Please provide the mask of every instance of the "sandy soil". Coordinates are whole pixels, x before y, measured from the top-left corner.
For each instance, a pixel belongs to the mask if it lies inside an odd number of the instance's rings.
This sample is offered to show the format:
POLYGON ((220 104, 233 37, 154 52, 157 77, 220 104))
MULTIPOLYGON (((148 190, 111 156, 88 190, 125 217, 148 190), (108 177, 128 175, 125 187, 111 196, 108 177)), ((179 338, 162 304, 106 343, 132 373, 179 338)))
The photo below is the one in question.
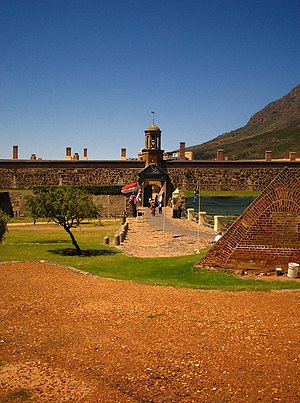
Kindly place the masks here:
POLYGON ((106 280, 44 263, 0 263, 1 302, 0 345, 0 402, 28 401, 37 402, 210 402, 300 402, 299 380, 300 370, 299 322, 300 292, 238 293, 213 292, 141 285, 123 281, 106 280))

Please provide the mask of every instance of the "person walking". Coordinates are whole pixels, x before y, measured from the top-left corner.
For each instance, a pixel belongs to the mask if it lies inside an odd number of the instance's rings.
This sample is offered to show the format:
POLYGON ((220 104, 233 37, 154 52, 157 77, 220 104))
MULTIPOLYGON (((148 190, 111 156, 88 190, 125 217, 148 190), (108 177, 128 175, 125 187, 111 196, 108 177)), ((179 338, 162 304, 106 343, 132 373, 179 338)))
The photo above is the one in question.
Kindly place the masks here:
POLYGON ((151 211, 151 215, 154 216, 155 216, 156 208, 155 203, 153 202, 150 207, 151 211))

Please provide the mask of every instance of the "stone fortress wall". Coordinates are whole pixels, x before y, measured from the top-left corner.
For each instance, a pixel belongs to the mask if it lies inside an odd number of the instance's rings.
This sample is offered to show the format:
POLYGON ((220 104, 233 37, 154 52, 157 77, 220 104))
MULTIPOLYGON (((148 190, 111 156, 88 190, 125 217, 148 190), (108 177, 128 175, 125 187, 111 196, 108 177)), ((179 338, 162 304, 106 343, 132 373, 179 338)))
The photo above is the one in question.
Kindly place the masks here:
MULTIPOLYGON (((37 185, 103 185, 108 184, 125 185, 137 181, 139 172, 145 167, 145 162, 133 160, 121 161, 58 161, 0 160, 0 189, 30 189, 37 185)), ((287 166, 295 173, 296 177, 300 179, 300 161, 246 161, 165 161, 162 166, 166 171, 174 188, 193 190, 199 178, 202 190, 227 190, 262 191, 271 180, 275 178, 282 169, 287 166)))
POLYGON ((262 191, 279 173, 285 167, 290 168, 295 174, 297 178, 300 178, 300 161, 295 162, 285 161, 274 161, 270 162, 262 161, 226 161, 222 162, 214 161, 207 162, 199 161, 175 161, 167 164, 167 172, 175 188, 185 189, 190 190, 194 189, 198 179, 200 179, 200 185, 202 190, 215 191, 225 190, 232 191, 262 191))
POLYGON ((0 189, 32 189, 32 186, 45 185, 124 185, 136 181, 138 176, 138 172, 144 167, 144 162, 140 163, 136 161, 133 163, 125 161, 106 162, 96 161, 95 162, 89 161, 72 162, 64 161, 37 161, 35 162, 22 160, 14 161, 2 161, 0 163, 0 189))

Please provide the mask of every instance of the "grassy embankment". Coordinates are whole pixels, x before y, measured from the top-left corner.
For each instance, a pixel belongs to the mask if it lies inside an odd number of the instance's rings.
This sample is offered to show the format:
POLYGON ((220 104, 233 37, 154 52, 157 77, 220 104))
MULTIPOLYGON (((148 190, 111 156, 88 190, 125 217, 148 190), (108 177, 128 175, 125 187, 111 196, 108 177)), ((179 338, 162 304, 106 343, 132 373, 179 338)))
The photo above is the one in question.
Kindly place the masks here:
MULTIPOLYGON (((256 197, 261 193, 258 191, 204 191, 200 191, 202 197, 256 197)), ((191 197, 194 195, 193 191, 186 190, 184 193, 186 197, 191 197)))
POLYGON ((118 232, 120 223, 113 220, 103 222, 104 226, 83 225, 81 229, 75 231, 76 238, 83 250, 93 250, 92 256, 67 256, 62 253, 67 249, 72 249, 70 239, 64 230, 52 225, 37 225, 33 231, 24 227, 10 227, 4 243, 0 245, 0 261, 39 261, 44 260, 76 268, 102 277, 119 279, 151 284, 211 290, 242 291, 264 291, 276 289, 300 289, 300 284, 294 281, 278 282, 269 282, 258 280, 244 280, 233 276, 221 271, 195 270, 194 266, 204 252, 200 254, 187 256, 167 258, 140 258, 128 257, 116 248, 102 245, 103 237, 108 235, 112 244, 114 234, 118 232))

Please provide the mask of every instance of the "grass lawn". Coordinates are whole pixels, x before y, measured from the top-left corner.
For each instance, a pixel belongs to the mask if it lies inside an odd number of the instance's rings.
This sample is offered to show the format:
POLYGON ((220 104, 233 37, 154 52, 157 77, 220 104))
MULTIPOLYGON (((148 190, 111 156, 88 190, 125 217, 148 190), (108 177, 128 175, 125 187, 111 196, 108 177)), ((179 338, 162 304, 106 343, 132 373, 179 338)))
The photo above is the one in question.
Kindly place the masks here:
POLYGON ((128 257, 116 248, 103 245, 103 236, 109 236, 112 245, 114 235, 118 230, 121 223, 105 222, 103 226, 98 227, 84 226, 79 230, 74 231, 76 239, 83 250, 93 250, 92 256, 68 256, 61 253, 65 250, 73 249, 70 239, 65 231, 57 227, 38 225, 36 230, 10 228, 4 242, 0 246, 0 261, 37 261, 44 260, 76 268, 102 277, 126 280, 150 284, 211 290, 244 291, 262 291, 284 289, 300 289, 300 283, 293 281, 277 282, 279 281, 268 282, 260 280, 244 280, 230 275, 223 271, 195 270, 194 266, 200 258, 201 254, 178 257, 164 258, 140 258, 128 257))
MULTIPOLYGON (((256 197, 262 192, 256 191, 204 191, 200 191, 202 197, 256 197)), ((184 193, 186 197, 191 197, 195 194, 194 193, 193 191, 185 190, 184 193)))

